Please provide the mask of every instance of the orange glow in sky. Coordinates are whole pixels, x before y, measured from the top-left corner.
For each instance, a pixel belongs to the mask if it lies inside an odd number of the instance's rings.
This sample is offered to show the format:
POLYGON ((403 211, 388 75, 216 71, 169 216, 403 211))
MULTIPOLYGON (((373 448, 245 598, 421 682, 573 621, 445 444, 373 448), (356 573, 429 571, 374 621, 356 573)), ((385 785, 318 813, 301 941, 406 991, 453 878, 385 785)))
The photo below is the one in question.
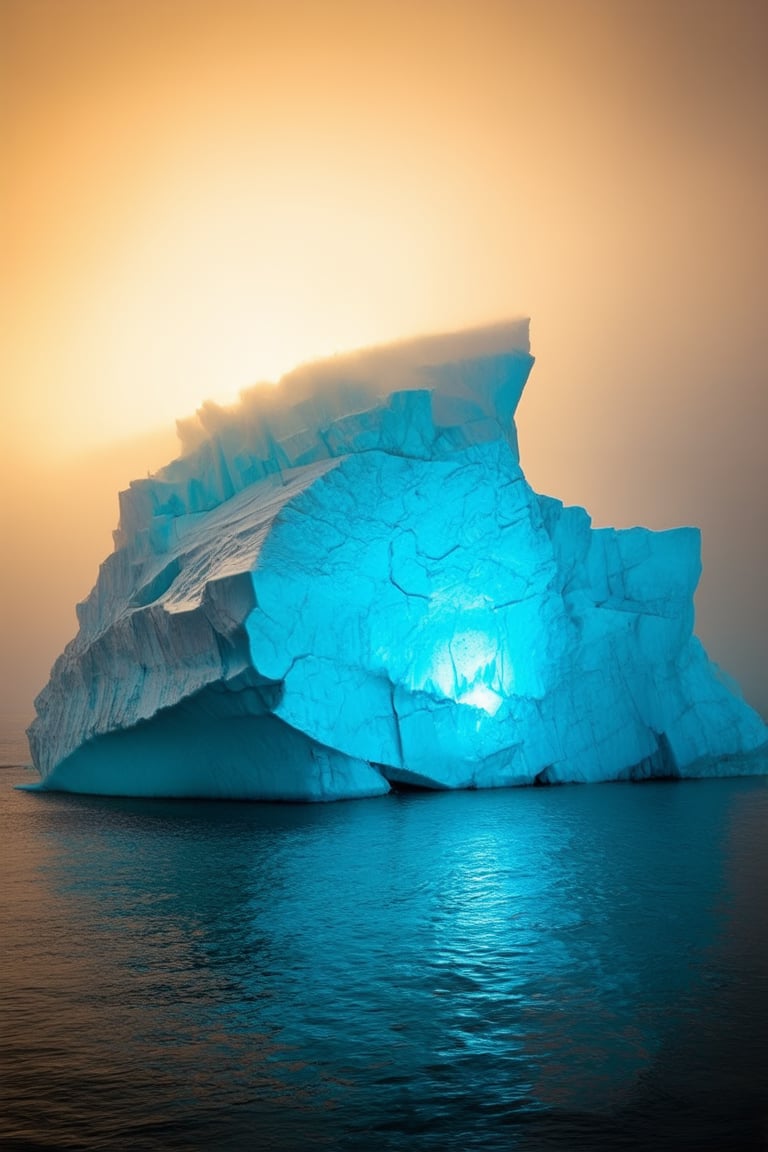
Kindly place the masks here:
MULTIPOLYGON (((475 92, 481 53, 500 85, 508 63, 493 30, 505 22, 501 8, 482 30, 474 55, 463 50, 464 27, 473 21, 471 6, 332 3, 197 3, 193 0, 26 0, 4 4, 9 168, 7 246, 12 314, 9 376, 26 384, 11 391, 12 412, 26 440, 68 451, 169 423, 207 398, 227 399, 258 378, 274 378, 301 360, 386 338, 523 311, 524 222, 483 168, 489 138, 480 131, 488 98, 475 92), (437 103, 434 70, 443 55, 446 73, 437 103), (433 52, 425 73, 424 43, 432 40, 433 52)), ((526 162, 511 124, 509 153, 499 157, 505 185, 526 162)))
POLYGON ((700 524, 705 531, 705 580, 699 602, 705 637, 765 708, 766 599, 755 575, 768 561, 764 514, 768 268, 767 9, 752 0, 125 0, 0 0, 0 371, 5 449, 0 462, 0 533, 13 562, 3 573, 4 693, 28 700, 73 629, 72 602, 87 593, 117 517, 115 491, 173 454, 173 424, 209 398, 227 402, 255 380, 275 378, 298 362, 376 341, 530 314, 535 368, 519 414, 524 467, 534 487, 586 505, 599 523, 700 524), (54 540, 58 580, 46 571, 54 540))

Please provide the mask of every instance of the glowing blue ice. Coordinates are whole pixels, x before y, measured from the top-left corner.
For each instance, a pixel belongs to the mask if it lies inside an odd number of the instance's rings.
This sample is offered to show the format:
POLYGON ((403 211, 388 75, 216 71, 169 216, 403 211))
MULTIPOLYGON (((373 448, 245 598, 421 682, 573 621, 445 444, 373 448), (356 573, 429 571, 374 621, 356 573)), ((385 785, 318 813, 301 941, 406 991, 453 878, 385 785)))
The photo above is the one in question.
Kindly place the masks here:
POLYGON ((513 324, 397 346, 298 370, 276 386, 251 389, 235 411, 208 405, 181 430, 188 450, 155 477, 135 482, 121 497, 121 525, 92 594, 78 609, 80 631, 54 667, 29 736, 44 787, 113 794, 311 799, 377 795, 397 782, 447 788, 741 771, 740 757, 765 743, 768 732, 693 638, 693 594, 700 572, 698 531, 593 530, 585 511, 533 493, 520 470, 513 414, 531 367, 526 324, 513 324))

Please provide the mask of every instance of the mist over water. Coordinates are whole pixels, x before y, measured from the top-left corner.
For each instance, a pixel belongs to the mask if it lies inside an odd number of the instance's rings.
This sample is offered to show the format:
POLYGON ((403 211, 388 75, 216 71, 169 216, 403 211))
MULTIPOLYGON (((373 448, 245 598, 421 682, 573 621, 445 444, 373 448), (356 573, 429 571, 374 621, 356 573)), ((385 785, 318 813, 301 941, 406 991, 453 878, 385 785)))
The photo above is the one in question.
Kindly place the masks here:
POLYGON ((0 769, 10 767, 17 767, 31 764, 30 752, 25 730, 32 721, 32 709, 28 712, 0 711, 0 769))
POLYGON ((180 1148, 487 1149, 763 1149, 768 1132, 768 788, 764 779, 411 795, 316 806, 137 801, 21 793, 10 788, 24 773, 0 772, 0 843, 4 910, 1 1140, 4 1148, 180 1148))

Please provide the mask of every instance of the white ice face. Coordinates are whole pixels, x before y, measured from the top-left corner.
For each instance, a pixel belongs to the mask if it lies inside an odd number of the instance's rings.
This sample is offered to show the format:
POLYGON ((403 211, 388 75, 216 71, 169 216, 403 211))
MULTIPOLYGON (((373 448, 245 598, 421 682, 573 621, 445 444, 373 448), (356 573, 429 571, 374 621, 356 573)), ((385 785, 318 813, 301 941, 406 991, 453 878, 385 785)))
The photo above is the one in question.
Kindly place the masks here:
POLYGON ((121 525, 96 587, 78 611, 81 631, 54 667, 29 738, 45 787, 116 794, 321 799, 382 794, 396 781, 432 787, 472 787, 694 773, 744 768, 745 761, 726 760, 759 749, 768 735, 760 719, 725 685, 694 636, 692 599, 700 571, 698 531, 592 530, 587 513, 533 493, 520 469, 513 415, 532 364, 523 323, 396 346, 300 370, 275 387, 251 391, 237 410, 203 409, 195 429, 185 429, 189 451, 153 478, 135 482, 121 497, 121 525))

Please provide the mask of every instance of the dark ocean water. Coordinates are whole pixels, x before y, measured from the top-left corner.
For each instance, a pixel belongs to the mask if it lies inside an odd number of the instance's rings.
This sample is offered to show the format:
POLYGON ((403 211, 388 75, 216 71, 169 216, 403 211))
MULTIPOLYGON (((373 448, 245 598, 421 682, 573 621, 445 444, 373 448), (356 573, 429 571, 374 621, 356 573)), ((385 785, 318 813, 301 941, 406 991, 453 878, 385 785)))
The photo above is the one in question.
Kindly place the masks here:
POLYGON ((768 1149, 768 782, 765 778, 401 796, 323 806, 131 801, 23 793, 11 786, 30 777, 18 767, 0 770, 1 951, 0 1148, 13 1149, 521 1149, 643 1149, 750 1150, 768 1149))

